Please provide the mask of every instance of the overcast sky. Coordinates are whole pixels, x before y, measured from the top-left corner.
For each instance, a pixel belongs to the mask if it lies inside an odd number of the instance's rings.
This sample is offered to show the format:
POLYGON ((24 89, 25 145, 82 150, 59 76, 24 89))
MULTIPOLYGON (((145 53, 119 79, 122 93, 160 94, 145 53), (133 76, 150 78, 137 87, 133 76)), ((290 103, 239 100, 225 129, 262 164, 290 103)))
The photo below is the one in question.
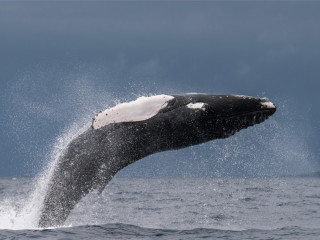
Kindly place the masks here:
POLYGON ((236 138, 214 142, 182 151, 157 154, 126 170, 123 174, 143 173, 147 169, 151 169, 147 175, 155 175, 173 171, 191 173, 202 175, 205 169, 220 171, 217 175, 247 174, 254 169, 259 172, 294 172, 298 169, 315 170, 320 169, 320 127, 319 88, 320 82, 320 2, 314 2, 164 2, 35 2, 0 2, 0 83, 1 101, 0 106, 1 176, 22 175, 36 173, 50 160, 49 154, 58 137, 69 131, 72 125, 77 128, 100 109, 113 105, 119 101, 132 100, 142 94, 195 92, 218 93, 231 93, 256 96, 267 96, 278 105, 278 110, 271 122, 247 130, 236 138), (232 151, 236 146, 243 151, 232 151))

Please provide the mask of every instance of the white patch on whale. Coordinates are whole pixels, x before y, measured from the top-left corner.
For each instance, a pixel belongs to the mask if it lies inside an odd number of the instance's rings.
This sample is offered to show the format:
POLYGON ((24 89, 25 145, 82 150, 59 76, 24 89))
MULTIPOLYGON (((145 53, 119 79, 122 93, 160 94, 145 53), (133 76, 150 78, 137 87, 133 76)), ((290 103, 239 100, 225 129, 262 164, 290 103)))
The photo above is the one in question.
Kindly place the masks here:
POLYGON ((260 103, 262 106, 262 108, 266 108, 271 109, 272 108, 276 108, 274 104, 271 102, 262 102, 260 103))
POLYGON ((143 96, 134 101, 119 104, 114 107, 105 110, 96 115, 93 119, 92 126, 94 129, 98 129, 112 123, 127 122, 138 121, 142 121, 150 118, 156 115, 159 111, 167 106, 167 102, 173 99, 175 97, 168 95, 154 95, 156 96, 145 97, 143 96))
POLYGON ((194 109, 199 109, 203 111, 205 111, 205 107, 207 104, 200 102, 196 102, 198 103, 190 103, 187 105, 185 105, 189 108, 194 109))

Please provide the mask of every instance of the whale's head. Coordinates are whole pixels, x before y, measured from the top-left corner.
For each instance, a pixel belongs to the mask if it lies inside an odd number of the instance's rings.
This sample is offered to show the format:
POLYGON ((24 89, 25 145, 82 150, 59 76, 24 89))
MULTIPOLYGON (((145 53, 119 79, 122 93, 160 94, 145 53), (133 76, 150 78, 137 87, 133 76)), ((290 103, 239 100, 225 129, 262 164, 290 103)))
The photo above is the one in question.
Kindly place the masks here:
POLYGON ((181 95, 173 95, 174 98, 167 102, 166 107, 160 110, 158 116, 160 118, 162 113, 168 119, 172 119, 171 124, 172 124, 171 131, 177 136, 177 139, 186 139, 186 142, 176 142, 177 148, 180 148, 179 144, 183 145, 182 147, 196 144, 219 138, 225 138, 230 136, 241 130, 262 122, 275 113, 277 107, 266 98, 258 98, 236 95, 221 95, 199 94, 185 94, 181 95))

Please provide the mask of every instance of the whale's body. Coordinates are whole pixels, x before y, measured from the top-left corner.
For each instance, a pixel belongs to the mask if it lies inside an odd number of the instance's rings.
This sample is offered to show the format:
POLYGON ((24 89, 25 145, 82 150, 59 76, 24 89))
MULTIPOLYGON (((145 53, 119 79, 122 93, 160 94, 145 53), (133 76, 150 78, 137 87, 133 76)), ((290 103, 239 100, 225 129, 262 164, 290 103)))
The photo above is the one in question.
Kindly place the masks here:
POLYGON ((186 94, 182 95, 158 95, 150 97, 141 97, 133 102, 120 104, 97 114, 92 123, 92 127, 88 129, 71 141, 59 158, 48 187, 39 223, 40 227, 58 226, 64 223, 70 212, 79 201, 93 189, 97 189, 101 192, 116 173, 130 164, 140 159, 157 152, 182 148, 202 143, 219 138, 225 138, 244 128, 262 122, 276 111, 275 106, 265 98, 253 98, 244 96, 230 95, 186 94))

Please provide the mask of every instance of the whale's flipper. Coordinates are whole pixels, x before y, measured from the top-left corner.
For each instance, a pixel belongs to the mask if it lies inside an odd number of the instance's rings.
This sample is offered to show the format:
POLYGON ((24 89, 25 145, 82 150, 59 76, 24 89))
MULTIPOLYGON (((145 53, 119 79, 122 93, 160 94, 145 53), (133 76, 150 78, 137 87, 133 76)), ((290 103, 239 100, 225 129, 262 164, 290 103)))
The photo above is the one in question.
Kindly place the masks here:
POLYGON ((219 138, 226 138, 245 128, 262 122, 276 111, 276 107, 265 98, 256 98, 234 95, 186 94, 182 95, 158 95, 150 97, 141 97, 131 103, 123 103, 99 113, 93 120, 91 127, 71 141, 59 158, 48 187, 39 223, 40 227, 58 226, 64 223, 70 212, 79 201, 83 197, 94 189, 102 191, 115 174, 123 168, 140 159, 157 152, 182 148, 198 144, 219 138))

